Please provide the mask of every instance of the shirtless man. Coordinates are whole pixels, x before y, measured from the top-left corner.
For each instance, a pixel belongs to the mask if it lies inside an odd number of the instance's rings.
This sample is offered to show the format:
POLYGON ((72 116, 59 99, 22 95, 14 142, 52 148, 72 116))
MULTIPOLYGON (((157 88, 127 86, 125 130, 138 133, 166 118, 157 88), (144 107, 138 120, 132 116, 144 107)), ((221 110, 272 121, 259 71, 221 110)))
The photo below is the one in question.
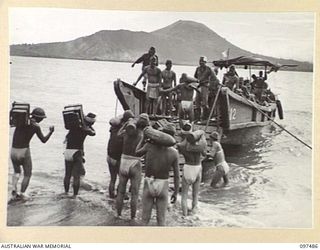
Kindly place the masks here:
POLYGON ((172 88, 161 91, 165 93, 168 92, 180 90, 180 98, 181 102, 179 104, 178 111, 178 115, 180 119, 189 119, 190 123, 194 120, 193 101, 194 90, 198 91, 197 88, 192 85, 192 83, 194 83, 198 80, 193 78, 189 77, 184 73, 183 73, 179 81, 181 83, 173 88, 172 88))
POLYGON ((220 137, 218 132, 215 131, 210 134, 210 139, 212 143, 212 147, 210 151, 207 154, 208 157, 214 159, 216 170, 213 175, 211 183, 211 186, 215 188, 220 181, 222 177, 225 185, 227 185, 229 182, 228 178, 229 166, 225 160, 225 157, 224 152, 220 143, 220 137))
MULTIPOLYGON (((157 58, 156 59, 156 66, 158 66, 158 58, 156 54, 155 53, 156 51, 154 47, 150 47, 149 51, 148 52, 144 54, 135 61, 131 66, 132 67, 133 67, 138 63, 142 63, 142 70, 143 72, 144 68, 150 65, 150 59, 153 57, 157 58)), ((147 79, 146 75, 143 76, 143 82, 142 80, 143 86, 143 90, 145 90, 146 83, 146 79, 147 79)))
MULTIPOLYGON (((160 88, 160 90, 165 90, 173 87, 173 83, 175 88, 176 84, 176 76, 175 72, 171 70, 172 66, 172 62, 171 60, 167 60, 166 63, 166 69, 165 69, 161 72, 162 82, 160 88)), ((173 108, 172 101, 172 94, 171 92, 165 93, 167 92, 162 92, 161 96, 162 102, 162 115, 171 115, 172 111, 172 106, 173 108), (167 107, 169 103, 169 112, 167 112, 167 107)))
POLYGON ((143 129, 149 125, 149 118, 146 113, 142 113, 136 123, 131 119, 126 123, 122 126, 117 135, 123 138, 122 154, 120 163, 118 192, 116 202, 117 216, 120 217, 122 212, 124 195, 125 195, 127 182, 130 178, 131 186, 131 199, 130 203, 131 209, 131 219, 135 221, 137 206, 139 189, 141 180, 142 168, 140 158, 136 153, 136 148, 143 136, 143 129))
POLYGON ((120 162, 122 151, 122 147, 123 143, 122 139, 117 136, 119 130, 122 126, 129 118, 133 118, 135 116, 134 115, 131 110, 126 110, 123 115, 121 119, 117 119, 117 117, 111 119, 109 123, 110 123, 110 135, 108 143, 107 152, 108 150, 107 162, 109 167, 110 177, 111 179, 109 185, 109 196, 110 198, 114 198, 116 197, 115 192, 115 185, 118 173, 119 173, 120 162))
POLYGON ((150 58, 150 65, 144 68, 142 73, 140 75, 137 80, 133 85, 136 86, 137 84, 143 76, 145 74, 147 74, 148 81, 146 97, 146 111, 150 114, 154 114, 155 116, 158 106, 159 92, 161 80, 161 71, 156 65, 156 61, 157 61, 155 57, 150 58), (151 112, 149 111, 150 107, 150 105, 152 110, 151 112))
MULTIPOLYGON (((146 168, 142 200, 142 221, 144 225, 148 224, 150 219, 153 206, 155 203, 157 212, 157 226, 165 226, 165 219, 168 201, 169 177, 169 172, 172 168, 174 172, 174 182, 175 190, 171 198, 171 202, 175 203, 179 188, 179 155, 177 150, 172 147, 166 147, 150 142, 144 143, 144 139, 142 139, 138 146, 136 152, 138 156, 146 155, 146 168)), ((175 128, 173 124, 169 124, 164 127, 162 131, 172 136, 175 134, 175 128)))
POLYGON ((182 185, 181 200, 181 204, 182 208, 183 216, 188 216, 188 211, 187 202, 189 186, 192 185, 192 212, 194 212, 197 208, 199 188, 200 186, 202 169, 201 162, 201 155, 206 155, 206 145, 202 148, 195 147, 196 141, 192 140, 193 136, 187 136, 182 142, 177 144, 178 151, 183 155, 185 159, 185 163, 183 169, 182 185))
POLYGON ((49 126, 49 133, 45 136, 44 136, 38 123, 40 123, 46 116, 44 110, 41 108, 36 108, 31 112, 30 124, 28 125, 16 127, 13 136, 13 141, 11 151, 11 158, 14 170, 12 181, 13 188, 12 193, 13 198, 19 198, 23 199, 26 198, 25 192, 29 184, 32 173, 32 163, 30 149, 30 141, 35 133, 42 143, 46 143, 49 139, 54 131, 54 126, 49 126), (22 166, 24 174, 23 180, 21 184, 21 192, 19 195, 18 192, 17 187, 21 172, 21 166, 22 166))
POLYGON ((73 195, 75 198, 78 194, 80 186, 80 176, 84 175, 85 173, 83 162, 84 162, 83 155, 84 157, 84 141, 87 135, 91 136, 95 136, 95 131, 92 127, 96 120, 96 115, 92 113, 88 113, 84 118, 85 127, 81 127, 70 129, 66 137, 66 149, 64 153, 65 159, 65 168, 64 187, 66 195, 69 191, 70 181, 71 177, 73 177, 73 195))

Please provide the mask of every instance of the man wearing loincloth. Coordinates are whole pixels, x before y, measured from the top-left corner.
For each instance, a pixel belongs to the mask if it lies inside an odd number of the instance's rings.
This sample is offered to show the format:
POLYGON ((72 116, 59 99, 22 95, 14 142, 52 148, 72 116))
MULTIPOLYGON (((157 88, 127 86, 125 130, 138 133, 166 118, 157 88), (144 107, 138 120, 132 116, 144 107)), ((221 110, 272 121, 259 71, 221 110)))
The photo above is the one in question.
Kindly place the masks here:
POLYGON ((161 92, 165 93, 173 91, 180 91, 180 102, 178 108, 178 115, 180 119, 189 119, 190 122, 192 122, 194 118, 193 105, 193 100, 194 90, 198 91, 195 86, 191 85, 197 81, 196 79, 188 77, 184 72, 179 80, 179 84, 175 87, 163 90, 161 92))
MULTIPOLYGON (((162 82, 160 87, 160 91, 163 90, 169 89, 173 87, 173 85, 176 86, 176 76, 175 72, 171 70, 172 66, 172 62, 171 60, 167 60, 166 63, 166 68, 161 72, 162 82)), ((168 93, 163 92, 161 93, 162 111, 162 115, 171 115, 173 106, 172 101, 172 96, 173 96, 171 92, 166 92, 168 93), (167 106, 169 106, 169 112, 167 112, 167 106)))
POLYGON ((142 73, 140 75, 137 80, 133 85, 136 86, 137 84, 144 74, 147 74, 148 83, 147 87, 146 100, 146 105, 145 109, 148 114, 156 114, 158 106, 159 93, 161 80, 161 71, 156 65, 157 58, 153 57, 150 60, 150 65, 144 68, 142 73))
POLYGON ((212 146, 210 150, 207 154, 207 156, 213 159, 215 164, 216 169, 213 175, 211 183, 211 186, 215 188, 222 178, 224 182, 224 186, 228 185, 229 181, 228 179, 229 167, 228 163, 225 161, 225 157, 223 149, 219 141, 220 141, 220 137, 218 132, 215 131, 210 134, 210 139, 212 143, 212 146))
POLYGON ((14 173, 12 179, 12 183, 13 187, 12 194, 13 198, 23 199, 26 198, 25 192, 29 184, 32 173, 32 163, 30 149, 30 142, 34 134, 44 143, 48 141, 54 131, 54 126, 49 126, 49 132, 45 137, 43 134, 39 125, 39 124, 46 116, 44 110, 41 108, 36 108, 32 111, 29 125, 20 126, 16 127, 13 135, 13 139, 11 151, 11 159, 14 169, 14 173), (21 192, 22 193, 18 194, 17 187, 21 172, 21 166, 22 166, 24 174, 23 180, 21 184, 21 192))
MULTIPOLYGON (((155 53, 156 51, 154 47, 150 47, 149 51, 148 52, 144 54, 135 61, 131 66, 132 67, 133 67, 138 63, 142 63, 142 71, 148 66, 150 65, 150 59, 153 57, 157 58, 156 59, 156 66, 158 66, 158 58, 156 54, 155 53)), ((145 73, 143 76, 143 82, 142 80, 143 86, 143 90, 145 90, 147 76, 145 73)))
POLYGON ((95 136, 95 131, 92 127, 96 120, 96 115, 92 113, 88 113, 84 118, 84 127, 77 127, 70 129, 67 135, 65 140, 66 144, 66 149, 64 153, 65 163, 65 168, 64 187, 66 195, 69 191, 70 181, 71 177, 73 177, 73 197, 76 197, 78 194, 80 186, 80 176, 85 175, 85 171, 83 163, 84 163, 84 148, 83 144, 85 139, 87 135, 91 136, 95 136))
POLYGON ((109 123, 110 123, 110 135, 108 143, 107 151, 108 153, 107 157, 107 161, 109 169, 111 179, 109 185, 109 197, 111 198, 115 198, 115 185, 118 173, 119 173, 120 161, 121 158, 123 141, 122 138, 118 137, 117 134, 122 125, 130 118, 131 118, 135 117, 131 110, 126 110, 123 114, 121 119, 117 117, 112 118, 109 123))
POLYGON ((131 199, 130 203, 131 211, 131 219, 135 221, 136 215, 137 206, 139 190, 141 180, 142 168, 140 158, 136 153, 136 148, 143 136, 143 129, 149 125, 149 116, 145 113, 141 113, 136 123, 133 119, 129 119, 129 121, 122 126, 117 135, 123 138, 122 152, 120 164, 119 175, 119 179, 118 192, 116 202, 117 216, 120 217, 122 212, 124 195, 125 195, 127 182, 130 178, 131 188, 131 199))
POLYGON ((200 141, 195 141, 193 136, 187 136, 182 142, 177 144, 178 151, 185 157, 185 163, 183 169, 182 185, 181 200, 182 211, 184 216, 188 216, 188 209, 187 202, 189 186, 192 185, 192 212, 195 212, 197 208, 199 188, 200 186, 202 169, 201 162, 201 155, 206 155, 206 143, 202 146, 198 145, 200 141))
MULTIPOLYGON (((136 153, 140 156, 146 155, 146 168, 142 200, 142 221, 144 225, 148 224, 150 219, 153 206, 155 203, 157 212, 157 226, 165 226, 165 219, 168 201, 169 177, 169 172, 172 168, 174 172, 174 182, 175 190, 171 198, 171 202, 175 203, 179 188, 179 155, 177 150, 172 147, 161 146, 155 142, 146 142, 144 145, 144 139, 142 139, 138 145, 136 153)), ((166 124, 162 131, 172 136, 175 134, 175 128, 173 124, 166 124)))

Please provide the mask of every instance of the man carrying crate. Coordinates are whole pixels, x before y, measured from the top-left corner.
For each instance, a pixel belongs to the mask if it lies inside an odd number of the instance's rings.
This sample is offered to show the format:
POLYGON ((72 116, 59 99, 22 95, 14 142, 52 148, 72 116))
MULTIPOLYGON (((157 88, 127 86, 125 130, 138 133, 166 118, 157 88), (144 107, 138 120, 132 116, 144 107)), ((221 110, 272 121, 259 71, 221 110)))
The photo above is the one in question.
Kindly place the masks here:
POLYGON ((46 143, 48 141, 54 131, 54 126, 49 126, 49 132, 45 137, 43 134, 39 125, 39 124, 46 116, 44 110, 41 108, 36 108, 32 111, 30 120, 23 124, 12 124, 16 127, 13 136, 13 141, 11 151, 11 158, 14 170, 12 181, 13 188, 12 193, 13 199, 26 199, 25 192, 29 184, 32 173, 32 163, 30 149, 29 145, 32 138, 35 133, 42 143, 46 143), (21 184, 21 192, 19 195, 17 187, 21 172, 21 166, 22 166, 24 174, 23 180, 21 184))
POLYGON ((71 177, 73 177, 73 190, 74 196, 75 198, 78 194, 80 186, 80 176, 85 174, 83 163, 84 147, 83 148, 84 141, 87 135, 91 136, 95 136, 95 131, 92 127, 96 120, 96 115, 92 113, 88 113, 83 120, 83 124, 79 124, 79 126, 75 126, 69 127, 69 131, 66 137, 66 149, 64 153, 65 159, 65 167, 64 188, 66 193, 70 192, 69 191, 70 181, 71 177))

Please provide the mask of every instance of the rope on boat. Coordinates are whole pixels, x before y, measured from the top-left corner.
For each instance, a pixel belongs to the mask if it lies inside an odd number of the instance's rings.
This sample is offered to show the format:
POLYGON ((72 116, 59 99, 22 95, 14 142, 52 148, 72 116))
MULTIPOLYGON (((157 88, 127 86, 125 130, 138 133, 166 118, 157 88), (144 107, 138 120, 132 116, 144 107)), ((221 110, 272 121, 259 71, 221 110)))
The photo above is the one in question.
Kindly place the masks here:
POLYGON ((214 102, 212 107, 207 121, 206 126, 204 131, 206 132, 212 115, 218 99, 221 89, 223 85, 219 85, 219 87, 216 95, 215 98, 214 102))
POLYGON ((117 116, 118 104, 118 98, 116 98, 116 102, 115 111, 115 118, 117 116))
POLYGON ((281 125, 275 121, 267 114, 254 105, 246 99, 249 104, 256 109, 262 114, 265 116, 274 123, 278 126, 283 130, 286 132, 301 143, 312 150, 312 147, 302 140, 286 129, 281 125))

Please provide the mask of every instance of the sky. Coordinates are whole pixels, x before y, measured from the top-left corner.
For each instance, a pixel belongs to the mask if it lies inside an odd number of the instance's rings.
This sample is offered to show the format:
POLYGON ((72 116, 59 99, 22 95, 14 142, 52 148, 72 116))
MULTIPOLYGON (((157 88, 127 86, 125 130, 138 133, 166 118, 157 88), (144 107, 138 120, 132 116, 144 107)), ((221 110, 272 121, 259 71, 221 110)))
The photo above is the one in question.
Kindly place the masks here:
POLYGON ((189 20, 201 23, 205 25, 230 42, 239 47, 254 53, 281 58, 293 59, 312 62, 314 57, 314 13, 290 12, 253 13, 251 12, 162 12, 140 11, 119 11, 97 10, 63 9, 49 8, 9 8, 9 38, 10 44, 55 42, 72 40, 84 36, 90 35, 101 30, 117 30, 122 29, 134 31, 143 31, 148 32, 165 27, 179 20, 189 20))

